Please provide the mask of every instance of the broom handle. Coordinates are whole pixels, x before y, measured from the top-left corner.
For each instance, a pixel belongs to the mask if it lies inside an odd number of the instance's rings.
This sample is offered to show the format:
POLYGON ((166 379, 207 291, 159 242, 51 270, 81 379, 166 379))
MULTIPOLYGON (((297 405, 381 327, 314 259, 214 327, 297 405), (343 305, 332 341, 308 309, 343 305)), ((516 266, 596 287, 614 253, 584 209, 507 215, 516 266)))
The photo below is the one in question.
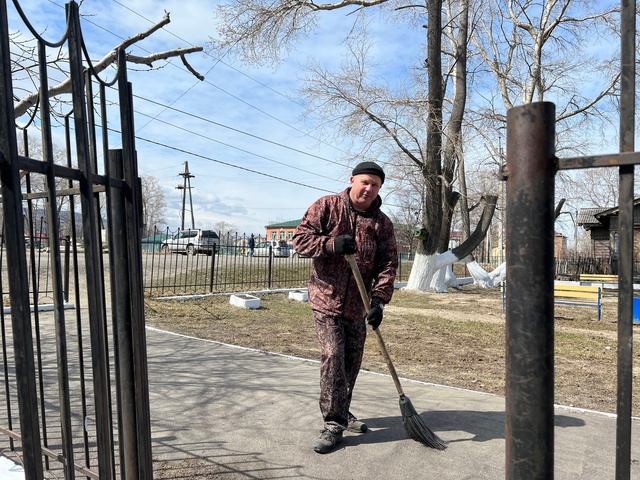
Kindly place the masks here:
MULTIPOLYGON (((370 312, 370 305, 367 292, 360 271, 353 254, 345 254, 353 273, 367 314, 370 312)), ((385 343, 378 327, 374 331, 384 358, 399 395, 404 397, 404 393, 397 374, 386 347, 385 343)))

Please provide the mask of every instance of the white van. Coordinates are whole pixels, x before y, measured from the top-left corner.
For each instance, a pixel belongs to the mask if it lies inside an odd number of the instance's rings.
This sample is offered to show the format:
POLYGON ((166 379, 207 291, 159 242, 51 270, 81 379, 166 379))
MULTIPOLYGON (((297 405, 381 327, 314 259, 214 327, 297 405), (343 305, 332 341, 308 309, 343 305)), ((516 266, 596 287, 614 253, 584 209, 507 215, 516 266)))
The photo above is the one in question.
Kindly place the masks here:
POLYGON ((179 232, 171 238, 162 243, 161 248, 164 253, 184 253, 192 255, 199 253, 206 253, 208 256, 212 254, 214 246, 219 246, 219 237, 213 230, 191 229, 186 229, 179 232))

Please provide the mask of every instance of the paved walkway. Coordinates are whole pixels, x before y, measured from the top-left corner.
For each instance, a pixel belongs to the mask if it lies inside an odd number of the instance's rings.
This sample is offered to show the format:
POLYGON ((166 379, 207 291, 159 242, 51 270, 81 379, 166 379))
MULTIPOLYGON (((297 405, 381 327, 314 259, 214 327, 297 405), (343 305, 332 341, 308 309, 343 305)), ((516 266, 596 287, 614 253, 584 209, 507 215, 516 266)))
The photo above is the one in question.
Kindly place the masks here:
MULTIPOLYGON (((228 479, 298 478, 303 479, 494 479, 505 478, 504 397, 404 380, 403 387, 425 423, 450 444, 445 452, 430 449, 406 437, 393 381, 386 375, 363 373, 359 377, 351 410, 369 425, 370 431, 361 435, 347 433, 340 447, 334 453, 319 455, 313 451, 312 445, 322 425, 318 407, 318 363, 234 347, 149 329, 148 333, 150 385, 155 459, 170 462, 174 465, 202 465, 210 475, 228 479)), ((615 417, 560 408, 556 412, 555 476, 559 479, 611 479, 615 477, 615 417)), ((640 433, 634 428, 632 478, 640 478, 640 433)))
MULTIPOLYGON (((316 454, 311 447, 322 426, 318 406, 318 362, 265 353, 178 335, 153 329, 147 329, 154 467, 156 478, 193 479, 368 479, 496 480, 505 477, 504 398, 471 391, 402 380, 405 391, 427 425, 449 444, 447 451, 436 451, 406 437, 392 379, 385 374, 363 373, 359 377, 351 410, 369 425, 370 431, 360 435, 347 433, 337 451, 324 455, 316 454)), ((555 478, 563 480, 580 479, 594 480, 615 478, 615 420, 612 416, 558 407, 556 414, 555 478)), ((640 432, 634 427, 632 477, 640 479, 640 432)), ((0 480, 23 478, 11 463, 1 462, 0 480)))

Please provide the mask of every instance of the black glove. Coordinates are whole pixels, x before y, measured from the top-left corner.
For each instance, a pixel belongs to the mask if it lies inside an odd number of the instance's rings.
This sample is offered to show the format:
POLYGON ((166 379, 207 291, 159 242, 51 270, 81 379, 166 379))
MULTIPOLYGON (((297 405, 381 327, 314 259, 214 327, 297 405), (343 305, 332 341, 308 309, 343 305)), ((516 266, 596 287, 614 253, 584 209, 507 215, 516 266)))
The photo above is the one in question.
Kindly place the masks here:
POLYGON ((383 318, 383 308, 377 304, 372 304, 368 314, 366 318, 368 323, 372 328, 375 331, 381 323, 383 318))
POLYGON ((346 234, 338 236, 334 239, 334 253, 338 255, 353 254, 355 253, 355 243, 354 238, 350 235, 346 234))

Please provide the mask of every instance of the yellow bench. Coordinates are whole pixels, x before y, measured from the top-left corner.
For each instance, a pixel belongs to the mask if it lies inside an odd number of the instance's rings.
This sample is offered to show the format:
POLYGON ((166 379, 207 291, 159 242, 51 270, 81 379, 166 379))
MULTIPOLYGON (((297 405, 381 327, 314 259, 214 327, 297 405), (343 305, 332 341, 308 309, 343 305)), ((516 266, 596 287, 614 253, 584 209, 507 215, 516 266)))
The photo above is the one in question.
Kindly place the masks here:
POLYGON ((580 274, 579 277, 580 281, 591 282, 609 283, 618 284, 618 275, 600 274, 580 274))
POLYGON ((576 306, 593 307, 597 308, 598 315, 597 317, 599 321, 601 318, 601 286, 574 285, 554 284, 554 298, 556 304, 565 305, 576 306))
MULTIPOLYGON (((602 288, 599 286, 575 285, 554 283, 554 298, 555 304, 561 305, 574 306, 593 307, 597 308, 597 319, 601 320, 601 308, 602 288)), ((505 281, 501 283, 502 299, 503 314, 505 310, 506 290, 505 281)))

